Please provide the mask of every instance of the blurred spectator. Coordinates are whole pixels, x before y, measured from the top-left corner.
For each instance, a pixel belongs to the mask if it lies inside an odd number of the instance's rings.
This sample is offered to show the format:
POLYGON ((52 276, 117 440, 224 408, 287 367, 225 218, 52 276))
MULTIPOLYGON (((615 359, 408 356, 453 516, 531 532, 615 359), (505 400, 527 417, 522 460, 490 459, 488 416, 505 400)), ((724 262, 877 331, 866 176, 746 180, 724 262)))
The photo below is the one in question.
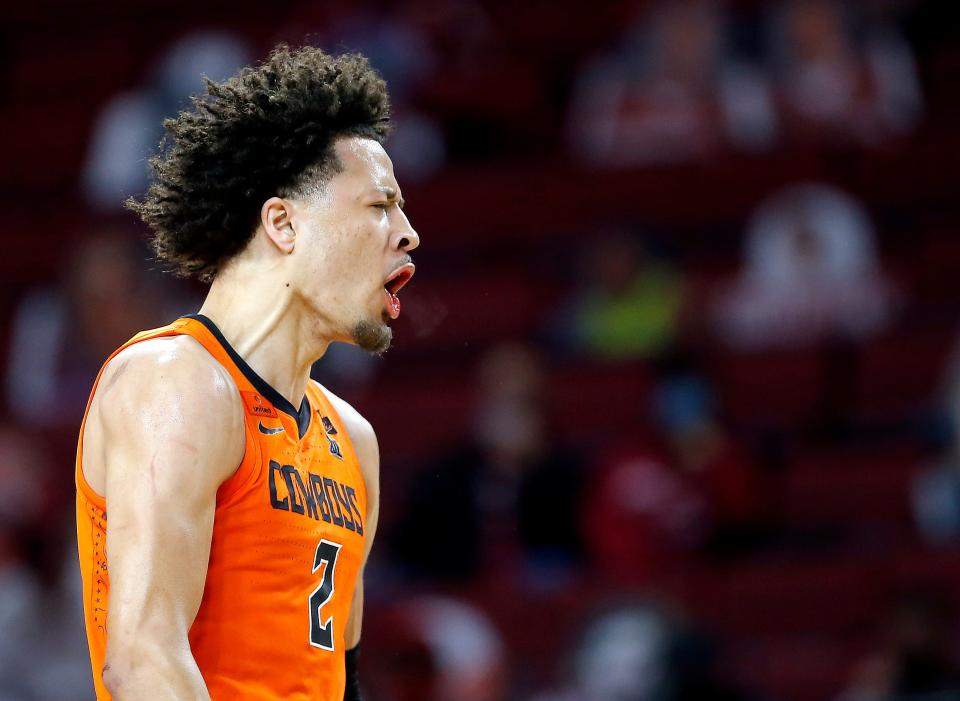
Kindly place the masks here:
POLYGON ((890 321, 894 294, 881 272, 875 249, 873 225, 863 207, 847 194, 826 185, 810 184, 786 187, 763 202, 752 217, 745 238, 745 264, 735 284, 722 295, 714 310, 716 326, 722 339, 731 346, 745 349, 781 346, 804 346, 831 340, 861 340, 880 332, 890 321))
POLYGON ((93 691, 82 621, 82 607, 79 584, 74 588, 69 585, 70 576, 78 577, 75 548, 62 548, 61 543, 70 542, 58 517, 65 509, 56 500, 54 487, 57 477, 53 474, 45 446, 40 437, 21 427, 5 424, 0 426, 0 484, 4 490, 0 504, 0 632, 0 699, 14 701, 43 701, 47 699, 74 701, 91 698, 93 691), (55 551, 67 551, 66 563, 60 568, 67 576, 51 586, 41 568, 50 543, 56 543, 55 551))
POLYGON ((720 646, 718 641, 687 621, 676 625, 667 647, 663 681, 655 697, 656 701, 744 701, 757 698, 734 681, 730 680, 720 667, 720 646))
MULTIPOLYGON (((412 481, 405 515, 398 528, 395 551, 403 565, 418 574, 443 578, 462 578, 481 575, 507 582, 515 579, 519 566, 535 577, 542 569, 555 574, 575 562, 581 553, 578 527, 580 464, 577 454, 544 424, 543 369, 537 356, 524 345, 506 344, 494 347, 483 357, 478 374, 478 400, 474 412, 473 433, 448 455, 412 481)), ((549 577, 556 584, 562 579, 549 577)))
POLYGON ((393 126, 387 145, 397 175, 406 182, 415 182, 429 179, 444 167, 447 157, 447 148, 442 126, 427 113, 416 109, 410 104, 395 104, 392 107, 394 115, 391 119, 393 126))
POLYGON ((389 86, 391 102, 406 102, 416 91, 419 84, 429 79, 435 68, 438 58, 430 47, 428 39, 415 23, 407 15, 404 4, 388 4, 377 8, 355 5, 350 11, 335 18, 320 28, 319 44, 336 52, 357 52, 363 54, 380 73, 389 86))
MULTIPOLYGON (((418 343, 416 371, 403 351, 378 360, 335 344, 316 370, 362 408, 372 388, 388 408, 410 398, 401 435, 384 436, 385 517, 402 516, 395 552, 380 542, 373 557, 406 565, 419 579, 368 570, 368 613, 361 675, 375 701, 504 701, 511 671, 535 685, 555 646, 545 639, 599 599, 594 587, 570 587, 570 573, 637 583, 699 580, 677 590, 714 609, 738 653, 728 656, 679 614, 653 605, 624 607, 590 621, 574 655, 562 662, 563 683, 539 701, 726 701, 743 697, 720 672, 750 673, 774 700, 812 695, 815 687, 836 692, 837 653, 873 649, 852 672, 843 701, 958 701, 955 618, 927 597, 899 604, 884 630, 855 631, 847 618, 883 617, 876 588, 933 573, 952 594, 960 585, 960 431, 913 483, 914 520, 925 541, 947 548, 903 548, 901 538, 871 538, 866 559, 858 535, 878 517, 902 533, 905 514, 842 508, 865 500, 859 484, 882 498, 902 493, 901 472, 826 482, 829 475, 791 472, 772 495, 750 447, 717 413, 714 399, 759 428, 783 427, 757 436, 785 455, 822 455, 825 466, 842 464, 878 435, 897 455, 914 447, 913 406, 898 386, 925 383, 916 350, 956 323, 960 255, 953 163, 958 59, 957 2, 798 0, 529 4, 439 0, 294 2, 271 4, 269 22, 236 24, 242 34, 195 31, 219 10, 193 7, 181 42, 160 46, 176 12, 119 2, 95 13, 47 12, 42 4, 10 5, 0 115, 9 144, 5 193, 14 213, 4 236, 24 247, 22 202, 56 208, 55 222, 82 219, 71 184, 96 208, 112 210, 146 186, 146 159, 162 135, 161 123, 202 89, 201 73, 220 79, 249 58, 245 43, 315 40, 329 51, 364 50, 390 83, 395 129, 387 145, 400 181, 444 179, 411 198, 437 222, 476 199, 513 221, 518 239, 492 256, 474 246, 489 218, 468 221, 458 236, 433 236, 424 263, 456 268, 479 255, 493 278, 545 263, 538 243, 561 218, 603 222, 611 203, 590 188, 573 204, 559 196, 556 139, 587 164, 610 168, 668 164, 681 187, 654 208, 658 227, 695 267, 674 268, 630 232, 604 232, 586 254, 583 284, 560 320, 558 339, 581 354, 567 409, 543 403, 539 363, 522 344, 498 348, 478 375, 474 429, 450 455, 435 455, 419 430, 434 381, 380 385, 377 372, 418 374, 429 363, 446 379, 463 354, 418 343), (685 325, 693 284, 735 254, 724 235, 747 195, 790 176, 849 182, 878 216, 877 242, 863 205, 827 186, 791 188, 759 207, 745 238, 743 273, 708 309, 715 334, 735 349, 802 348, 753 365, 751 355, 725 375, 729 396, 717 396, 696 372, 668 365, 677 337, 712 356, 710 336, 685 325), (614 418, 577 394, 596 375, 623 404, 652 408, 621 442, 578 445, 544 423, 544 415, 584 416, 609 429, 583 435, 616 435, 614 418), (550 596, 532 595, 546 610, 501 621, 500 631, 476 607, 447 599, 411 599, 411 593, 449 581, 487 601, 506 601, 530 572, 558 589, 550 596), (749 548, 773 504, 790 505, 783 527, 800 531, 813 522, 795 516, 812 494, 827 498, 837 531, 779 539, 767 554, 749 548), (923 295, 911 299, 911 318, 888 329, 898 302, 874 250, 881 243, 923 295), (649 392, 647 361, 629 366, 645 379, 619 387, 617 358, 652 360, 657 382, 649 392), (781 417, 792 393, 819 397, 802 425, 781 417), (759 615, 739 586, 760 576, 771 585, 759 615), (534 188, 519 199, 503 185, 504 160, 534 188), (835 591, 845 615, 800 620, 835 591), (698 164, 731 150, 765 154, 762 161, 712 159, 705 179, 698 164), (431 469, 411 479, 397 464, 399 455, 417 455, 431 469), (823 576, 823 592, 780 581, 798 572, 802 581, 823 576), (128 89, 126 61, 153 67, 128 89), (506 216, 533 201, 553 215, 506 216), (739 191, 728 201, 704 190, 719 182, 739 191), (748 548, 744 560, 715 562, 715 544, 722 555, 748 548), (910 46, 891 17, 903 8, 910 46), (379 634, 392 640, 382 654, 371 645, 379 634), (847 576, 861 561, 877 572, 847 576)), ((163 323, 191 307, 157 288, 126 231, 83 240, 58 285, 18 255, 6 256, 7 316, 0 319, 8 410, 19 424, 0 428, 0 701, 79 701, 93 696, 80 612, 68 460, 50 460, 40 448, 72 450, 91 379, 106 355, 136 330, 163 323)), ((414 319, 413 294, 407 331, 426 338, 457 309, 438 302, 414 319)), ((960 428, 960 353, 950 398, 953 425, 960 428)), ((623 192, 649 177, 623 171, 623 192)))
POLYGON ((481 62, 489 59, 491 53, 504 53, 506 49, 498 29, 484 4, 475 0, 464 0, 454 3, 443 0, 409 0, 402 5, 402 11, 408 19, 429 41, 430 49, 434 55, 442 57, 443 66, 448 69, 474 71, 481 62))
POLYGON ((576 644, 572 656, 566 688, 536 695, 531 701, 656 701, 658 691, 665 681, 667 672, 665 662, 671 634, 672 624, 667 615, 656 606, 648 604, 630 604, 616 607, 597 616, 589 622, 576 644))
POLYGON ((377 698, 388 701, 505 701, 508 679, 505 647, 498 631, 483 613, 468 603, 444 597, 430 596, 405 600, 386 613, 378 623, 383 639, 380 648, 389 652, 386 659, 377 661, 376 667, 383 671, 377 681, 377 698))
POLYGON ((0 502, 0 630, 4 631, 0 638, 0 698, 17 701, 35 699, 35 680, 32 675, 23 674, 25 670, 35 669, 33 657, 39 650, 39 615, 43 607, 43 592, 37 575, 30 567, 27 535, 44 527, 45 504, 43 487, 49 478, 49 468, 37 447, 24 432, 5 424, 0 430, 0 483, 3 487, 3 498, 0 502))
POLYGON ((217 82, 229 78, 240 66, 250 64, 250 52, 242 39, 226 32, 197 32, 187 34, 170 47, 154 68, 150 77, 142 87, 115 97, 103 108, 94 127, 82 180, 85 193, 90 203, 104 210, 119 210, 127 197, 140 194, 147 188, 149 172, 147 161, 154 153, 163 133, 163 120, 174 116, 185 107, 190 96, 204 91, 203 75, 217 82))
POLYGON ((579 72, 567 120, 569 139, 574 150, 588 162, 614 166, 685 161, 705 157, 729 145, 753 149, 766 147, 776 134, 775 113, 769 92, 759 72, 733 59, 727 45, 724 21, 717 4, 701 0, 683 0, 679 2, 659 2, 639 13, 613 54, 593 60, 579 72))
POLYGON ((446 144, 442 126, 429 115, 416 107, 419 89, 434 76, 439 57, 431 46, 430 37, 421 29, 422 21, 416 10, 418 2, 372 9, 354 8, 323 28, 319 43, 328 50, 358 52, 366 56, 387 82, 390 92, 393 130, 389 138, 388 149, 399 178, 407 182, 427 179, 445 164, 446 144))
POLYGON ((944 448, 939 459, 924 467, 914 478, 912 493, 912 504, 914 517, 918 530, 928 543, 942 545, 960 542, 960 345, 958 345, 949 364, 942 403, 946 419, 944 448))
POLYGON ((908 130, 916 124, 922 111, 922 100, 912 50, 892 23, 880 23, 868 28, 858 40, 851 25, 857 5, 829 0, 790 0, 780 8, 771 24, 770 47, 785 127, 793 137, 820 139, 837 138, 875 144, 890 135, 908 130))
POLYGON ((683 474, 671 462, 664 447, 626 440, 620 444, 606 449, 598 460, 582 517, 584 535, 596 575, 620 582, 642 583, 650 580, 665 561, 703 546, 708 539, 707 504, 692 476, 683 474))
POLYGON ((82 239, 69 259, 72 267, 65 274, 60 285, 39 287, 26 292, 15 309, 11 332, 11 343, 6 374, 6 395, 9 406, 15 406, 21 419, 48 426, 66 424, 78 426, 96 373, 109 354, 138 330, 159 326, 190 310, 177 304, 185 301, 181 296, 171 297, 161 292, 160 283, 142 270, 146 254, 140 252, 129 231, 108 231, 82 239))
POLYGON ((717 669, 718 647, 713 640, 678 614, 649 603, 621 605, 599 615, 589 622, 575 647, 566 688, 537 695, 530 701, 745 701, 751 697, 723 678, 717 669))
POLYGON ((752 544, 767 525, 768 499, 763 478, 747 451, 724 427, 715 415, 710 391, 703 379, 687 368, 679 366, 666 370, 653 392, 653 418, 660 435, 650 440, 628 437, 601 453, 583 518, 588 547, 598 572, 621 582, 642 582, 652 578, 660 567, 680 556, 687 556, 708 547, 718 553, 734 553, 752 544))
POLYGON ((581 286, 553 321, 553 335, 562 345, 598 359, 611 360, 654 357, 666 349, 675 341, 680 323, 684 294, 682 276, 668 262, 649 253, 629 232, 611 230, 592 238, 583 255, 585 262, 581 286))
POLYGON ((707 545, 716 552, 735 552, 755 544, 758 537, 770 527, 770 496, 767 481, 750 450, 730 432, 717 415, 713 393, 707 382, 690 367, 683 358, 675 355, 672 367, 666 362, 653 396, 655 420, 666 441, 667 454, 678 472, 689 476, 706 503, 707 545))
POLYGON ((914 479, 912 493, 912 504, 914 517, 918 530, 928 543, 936 545, 956 544, 960 539, 960 452, 955 441, 951 441, 950 447, 939 460, 925 467, 914 479))
POLYGON ((937 597, 922 593, 913 593, 899 600, 886 615, 883 648, 862 660, 853 673, 850 682, 838 701, 952 701, 960 697, 960 671, 951 643, 956 621, 946 607, 937 597))
POLYGON ((87 701, 95 696, 83 619, 82 586, 76 552, 71 542, 74 536, 72 524, 68 524, 56 538, 58 544, 68 544, 63 550, 56 579, 45 587, 37 616, 36 647, 31 653, 29 667, 37 700, 56 699, 60 701, 87 701))

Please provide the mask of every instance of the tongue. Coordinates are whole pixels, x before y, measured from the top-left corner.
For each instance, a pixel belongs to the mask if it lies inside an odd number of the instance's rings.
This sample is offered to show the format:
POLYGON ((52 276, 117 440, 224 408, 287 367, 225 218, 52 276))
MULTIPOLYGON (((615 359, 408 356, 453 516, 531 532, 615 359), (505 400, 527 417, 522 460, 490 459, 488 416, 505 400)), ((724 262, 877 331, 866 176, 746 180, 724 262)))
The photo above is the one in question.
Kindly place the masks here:
POLYGON ((401 309, 401 305, 397 295, 388 291, 387 290, 388 300, 388 312, 390 317, 395 320, 399 317, 401 309))

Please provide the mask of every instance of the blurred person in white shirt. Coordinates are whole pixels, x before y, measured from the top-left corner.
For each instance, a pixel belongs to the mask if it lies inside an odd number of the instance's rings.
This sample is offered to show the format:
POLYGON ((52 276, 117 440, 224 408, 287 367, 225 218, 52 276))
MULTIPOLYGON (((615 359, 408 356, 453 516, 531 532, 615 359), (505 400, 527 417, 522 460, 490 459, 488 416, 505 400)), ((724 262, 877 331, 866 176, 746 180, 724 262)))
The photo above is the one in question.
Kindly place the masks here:
POLYGON ((894 290, 883 274, 876 254, 874 228, 864 208, 848 194, 822 183, 788 186, 761 203, 749 223, 744 243, 744 265, 738 277, 720 296, 712 312, 717 333, 730 346, 740 349, 809 346, 836 339, 859 341, 881 332, 890 322, 896 297, 894 290))

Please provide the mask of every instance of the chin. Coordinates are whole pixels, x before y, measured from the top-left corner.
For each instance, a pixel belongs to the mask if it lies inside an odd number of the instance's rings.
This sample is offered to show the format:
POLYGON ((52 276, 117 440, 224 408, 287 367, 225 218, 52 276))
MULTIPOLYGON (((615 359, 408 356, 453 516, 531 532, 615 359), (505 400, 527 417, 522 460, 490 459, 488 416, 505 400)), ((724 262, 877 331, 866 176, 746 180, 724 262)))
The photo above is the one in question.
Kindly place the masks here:
POLYGON ((361 348, 371 353, 381 354, 388 350, 392 341, 392 330, 386 322, 388 318, 384 313, 384 318, 378 321, 368 320, 361 320, 354 325, 351 335, 354 343, 361 348))

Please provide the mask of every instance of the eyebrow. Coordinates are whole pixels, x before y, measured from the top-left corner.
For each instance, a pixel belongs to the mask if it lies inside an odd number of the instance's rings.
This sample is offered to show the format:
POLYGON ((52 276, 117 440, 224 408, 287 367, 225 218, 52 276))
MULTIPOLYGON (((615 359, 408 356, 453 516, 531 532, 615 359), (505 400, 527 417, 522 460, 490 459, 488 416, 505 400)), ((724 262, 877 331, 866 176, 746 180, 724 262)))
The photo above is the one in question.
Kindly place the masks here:
POLYGON ((402 196, 398 197, 397 190, 389 186, 379 186, 375 189, 386 196, 390 200, 396 200, 400 209, 403 209, 405 205, 405 200, 402 196))

